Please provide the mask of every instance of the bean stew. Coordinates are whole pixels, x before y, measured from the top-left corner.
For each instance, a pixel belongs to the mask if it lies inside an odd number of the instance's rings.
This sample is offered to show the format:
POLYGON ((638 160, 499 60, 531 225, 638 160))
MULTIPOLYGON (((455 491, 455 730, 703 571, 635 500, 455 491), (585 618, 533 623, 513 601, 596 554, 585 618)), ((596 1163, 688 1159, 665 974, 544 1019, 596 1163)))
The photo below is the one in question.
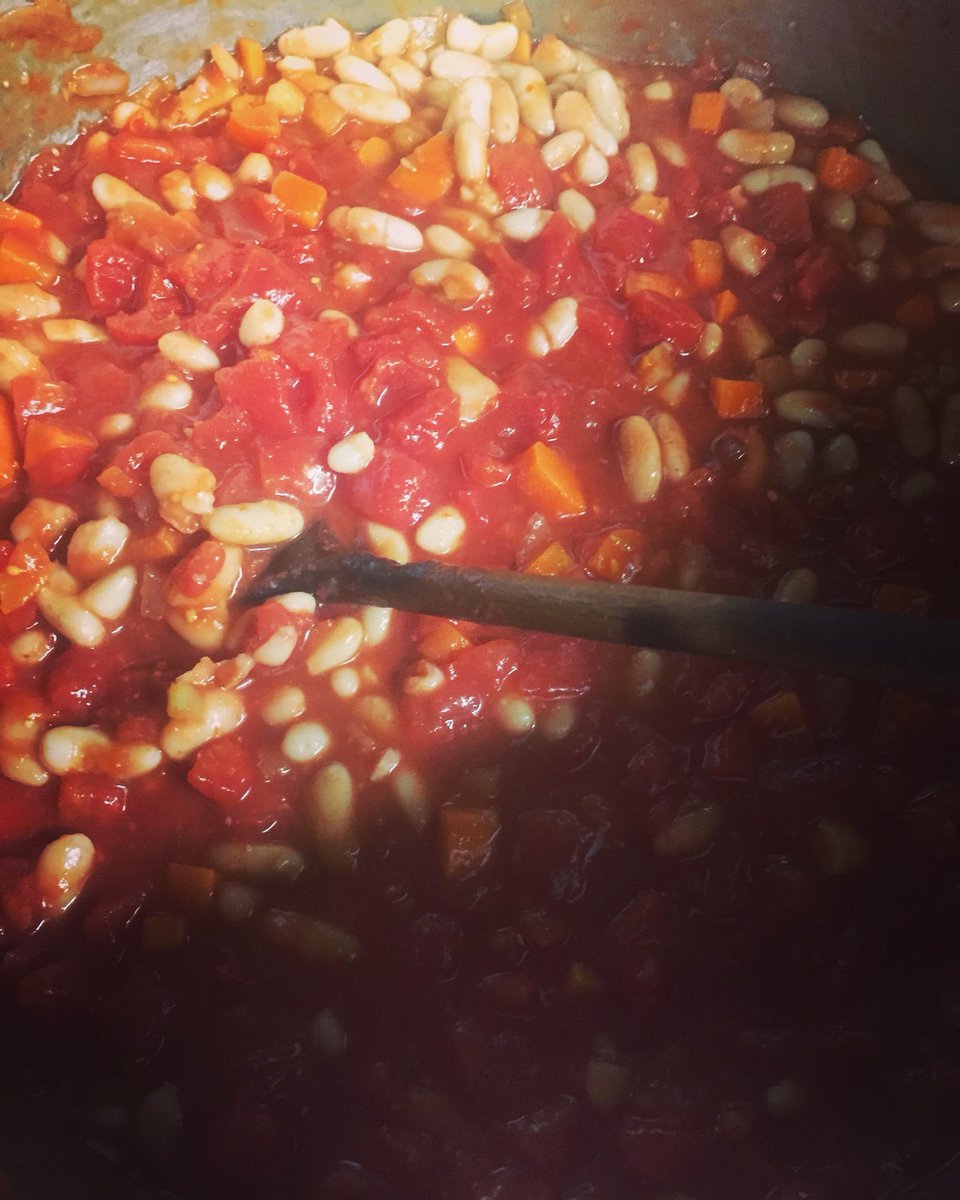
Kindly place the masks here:
POLYGON ((530 573, 957 618, 960 512, 960 205, 923 198, 858 118, 778 89, 758 62, 724 70, 708 52, 687 67, 605 64, 551 33, 536 40, 526 7, 512 0, 492 25, 455 14, 393 19, 364 35, 331 16, 266 48, 243 36, 181 88, 165 77, 126 97, 122 71, 83 79, 117 101, 103 124, 37 157, 0 213, 0 944, 5 1012, 22 1026, 95 1151, 199 1200, 877 1200, 938 1165, 960 1144, 960 712, 946 699, 832 677, 591 643, 288 594, 248 609, 238 599, 273 553, 321 516, 342 541, 399 562, 435 559, 530 573))

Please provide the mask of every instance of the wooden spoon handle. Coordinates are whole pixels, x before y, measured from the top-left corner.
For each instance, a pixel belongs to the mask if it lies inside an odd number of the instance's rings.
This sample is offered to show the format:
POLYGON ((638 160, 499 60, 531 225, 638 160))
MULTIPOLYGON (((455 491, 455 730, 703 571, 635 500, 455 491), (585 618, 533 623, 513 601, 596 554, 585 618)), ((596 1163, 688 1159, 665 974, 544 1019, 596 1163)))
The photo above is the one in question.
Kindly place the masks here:
POLYGON ((294 590, 313 591, 323 599, 363 603, 489 624, 518 627, 594 640, 716 656, 762 660, 798 670, 853 675, 888 683, 960 692, 960 622, 916 618, 821 606, 805 606, 748 598, 594 582, 567 582, 514 573, 423 562, 401 566, 367 553, 320 553, 312 558, 294 544, 287 548, 255 585, 249 600, 294 590))

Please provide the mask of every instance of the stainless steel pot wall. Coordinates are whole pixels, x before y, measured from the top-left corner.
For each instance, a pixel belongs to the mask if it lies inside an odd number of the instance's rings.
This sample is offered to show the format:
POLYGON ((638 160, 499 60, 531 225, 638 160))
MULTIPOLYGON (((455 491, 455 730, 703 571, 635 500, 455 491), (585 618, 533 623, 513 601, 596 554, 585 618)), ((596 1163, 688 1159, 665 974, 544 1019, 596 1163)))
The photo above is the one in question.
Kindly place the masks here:
MULTIPOLYGON (((709 39, 732 61, 746 55, 771 61, 778 81, 791 89, 816 95, 833 107, 845 107, 866 116, 889 149, 913 159, 949 192, 960 193, 960 116, 960 73, 956 65, 960 42, 960 4, 955 0, 644 0, 528 0, 541 29, 564 29, 585 47, 619 58, 685 62, 709 39)), ((290 24, 314 21, 327 10, 315 0, 283 0, 252 5, 249 0, 175 0, 77 0, 72 9, 77 20, 99 26, 104 35, 95 53, 111 57, 129 71, 135 87, 155 73, 172 71, 183 80, 199 66, 203 50, 212 40, 230 44, 240 32, 269 41, 290 24)), ((25 162, 50 136, 68 137, 78 121, 63 125, 63 111, 14 85, 0 90, 0 195, 9 191, 25 162)), ((404 16, 434 7, 430 2, 388 5, 371 0, 342 0, 329 9, 345 15, 359 29, 401 12, 404 16)), ((27 53, 0 46, 0 81, 14 81, 31 61, 27 53)), ((465 6, 474 16, 489 17, 500 8, 496 0, 472 0, 465 6)))

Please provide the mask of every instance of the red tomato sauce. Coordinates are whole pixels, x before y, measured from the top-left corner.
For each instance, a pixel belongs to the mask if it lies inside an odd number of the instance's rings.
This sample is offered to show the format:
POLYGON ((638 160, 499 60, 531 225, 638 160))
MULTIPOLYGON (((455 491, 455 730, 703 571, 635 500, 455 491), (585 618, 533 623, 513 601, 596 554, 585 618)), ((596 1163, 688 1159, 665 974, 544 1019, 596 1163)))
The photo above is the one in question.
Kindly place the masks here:
MULTIPOLYGON (((468 103, 468 85, 443 79, 429 24, 404 42, 407 68, 434 74, 409 103, 399 98, 407 77, 371 43, 352 44, 363 63, 401 72, 377 102, 406 105, 396 122, 350 113, 327 54, 219 50, 197 82, 120 108, 104 127, 30 165, 11 204, 0 205, 0 952, 10 1018, 34 1047, 50 1089, 67 1087, 81 1125, 123 1168, 159 1179, 184 1196, 296 1200, 870 1200, 934 1167, 954 1149, 960 1106, 956 709, 945 699, 776 669, 628 649, 293 597, 248 608, 241 598, 276 546, 322 516, 344 543, 402 559, 955 617, 960 405, 956 354, 957 262, 950 259, 960 208, 914 204, 861 123, 771 88, 760 68, 732 81, 707 57, 684 69, 616 69, 520 31, 490 71, 511 96, 517 70, 542 68, 557 115, 599 105, 606 124, 582 137, 565 165, 520 101, 519 127, 485 148, 481 180, 473 179, 455 105, 468 103), (625 103, 603 108, 607 78, 625 103)), ((487 108, 508 119, 518 106, 489 86, 487 108)))

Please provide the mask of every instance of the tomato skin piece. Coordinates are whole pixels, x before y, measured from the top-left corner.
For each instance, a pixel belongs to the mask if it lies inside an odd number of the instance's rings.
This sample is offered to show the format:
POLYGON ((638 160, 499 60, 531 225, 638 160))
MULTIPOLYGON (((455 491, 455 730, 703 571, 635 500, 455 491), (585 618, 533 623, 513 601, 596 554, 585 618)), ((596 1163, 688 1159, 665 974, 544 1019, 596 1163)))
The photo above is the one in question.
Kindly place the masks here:
POLYGON ((556 185, 553 173, 546 165, 538 148, 519 141, 505 144, 497 144, 491 147, 489 153, 489 182, 508 208, 549 208, 553 206, 556 194, 556 185))
POLYGON ((393 527, 410 530, 435 502, 436 489, 432 471, 403 451, 386 450, 376 454, 368 467, 362 472, 345 480, 350 502, 360 515, 393 527))
POLYGON ((228 807, 243 802, 251 791, 256 775, 256 767, 250 755, 240 741, 231 737, 224 737, 211 742, 200 748, 186 778, 196 790, 211 800, 228 807))
POLYGON ((92 241, 87 249, 84 284, 90 306, 98 316, 104 316, 121 311, 129 311, 135 303, 141 281, 147 269, 147 263, 141 255, 128 247, 108 238, 92 241))
POLYGON ((683 302, 657 292, 643 290, 632 296, 629 303, 632 317, 637 350, 645 349, 665 340, 670 342, 683 352, 692 352, 698 344, 702 335, 705 322, 695 310, 683 302))

